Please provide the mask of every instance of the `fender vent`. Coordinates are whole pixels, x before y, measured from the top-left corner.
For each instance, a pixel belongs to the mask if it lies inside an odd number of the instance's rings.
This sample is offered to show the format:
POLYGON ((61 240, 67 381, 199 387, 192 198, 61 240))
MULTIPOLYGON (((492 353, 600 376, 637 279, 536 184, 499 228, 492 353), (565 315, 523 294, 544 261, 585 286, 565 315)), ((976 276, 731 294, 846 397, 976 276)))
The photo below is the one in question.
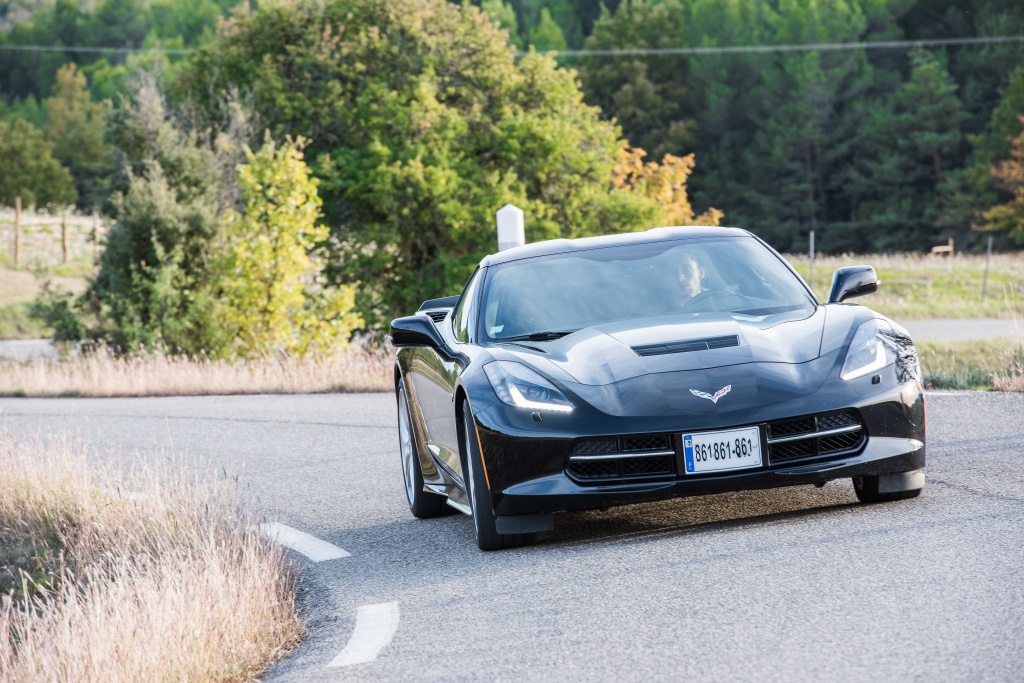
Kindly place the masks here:
POLYGON ((651 356, 734 347, 739 345, 738 335, 728 335, 726 336, 713 337, 685 341, 643 345, 631 347, 639 356, 651 356))
POLYGON ((427 315, 432 319, 435 324, 442 322, 447 316, 449 312, 448 310, 434 310, 430 311, 425 311, 426 315, 427 315))

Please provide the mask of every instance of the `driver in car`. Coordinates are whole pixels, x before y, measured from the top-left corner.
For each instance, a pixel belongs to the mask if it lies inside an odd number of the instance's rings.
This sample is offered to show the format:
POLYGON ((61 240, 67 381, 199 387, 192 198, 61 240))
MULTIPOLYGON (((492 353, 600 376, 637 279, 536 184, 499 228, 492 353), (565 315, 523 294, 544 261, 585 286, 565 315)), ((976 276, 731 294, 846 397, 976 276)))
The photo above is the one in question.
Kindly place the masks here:
POLYGON ((692 254, 687 253, 683 255, 674 268, 674 276, 671 289, 671 299, 672 307, 675 311, 679 311, 695 297, 705 290, 704 284, 707 274, 704 268, 692 254))

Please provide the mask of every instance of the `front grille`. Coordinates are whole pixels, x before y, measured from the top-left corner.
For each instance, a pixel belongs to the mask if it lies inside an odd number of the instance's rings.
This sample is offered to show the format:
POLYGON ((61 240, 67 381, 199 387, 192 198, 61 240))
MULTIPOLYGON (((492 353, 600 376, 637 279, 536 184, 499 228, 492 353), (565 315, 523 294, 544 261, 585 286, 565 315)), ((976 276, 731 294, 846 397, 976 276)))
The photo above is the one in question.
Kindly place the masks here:
POLYGON ((669 449, 669 444, 667 435, 655 435, 653 436, 627 437, 620 440, 621 448, 622 452, 659 451, 669 449))
POLYGON ((570 474, 579 479, 618 478, 618 460, 601 460, 599 461, 576 461, 570 462, 568 470, 570 474))
POLYGON ((771 422, 767 426, 770 462, 791 461, 801 459, 835 455, 852 451, 860 448, 865 439, 864 429, 859 417, 854 411, 846 410, 771 422))
POLYGON ((591 439, 577 441, 572 448, 572 454, 588 455, 616 453, 618 452, 617 440, 613 439, 591 439))
POLYGON ((636 476, 662 474, 671 474, 673 471, 673 456, 657 456, 659 457, 635 458, 624 459, 620 461, 623 476, 636 476))
POLYGON ((572 447, 566 469, 567 474, 580 481, 609 480, 667 476, 675 475, 675 456, 668 434, 653 434, 576 440, 572 447))
POLYGON ((774 422, 769 425, 769 438, 774 436, 779 437, 812 432, 816 431, 815 421, 813 417, 809 417, 792 420, 774 422))

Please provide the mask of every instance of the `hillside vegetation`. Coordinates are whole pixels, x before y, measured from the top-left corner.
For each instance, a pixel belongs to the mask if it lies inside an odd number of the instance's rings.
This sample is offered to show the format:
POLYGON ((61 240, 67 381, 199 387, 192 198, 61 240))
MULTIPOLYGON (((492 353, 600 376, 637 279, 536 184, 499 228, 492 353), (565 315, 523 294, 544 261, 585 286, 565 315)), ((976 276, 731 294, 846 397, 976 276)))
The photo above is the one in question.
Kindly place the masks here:
MULTIPOLYGON (((50 296, 38 310, 60 340, 99 340, 126 353, 144 349, 227 358, 340 350, 353 332, 380 334, 391 317, 413 310, 422 299, 458 292, 481 256, 494 249, 494 210, 509 202, 525 209, 528 240, 633 231, 659 225, 721 222, 750 229, 783 251, 804 251, 813 230, 819 253, 923 252, 953 236, 960 251, 977 251, 992 234, 997 252, 1015 249, 1024 233, 1024 44, 1004 37, 1024 34, 1024 8, 1009 0, 796 0, 782 4, 771 0, 472 0, 272 0, 236 6, 225 0, 98 0, 92 4, 44 0, 2 4, 0 48, 0 62, 0 202, 102 211, 113 223, 97 273, 84 296, 50 296), (871 49, 872 42, 933 40, 928 46, 871 49), (701 48, 701 54, 664 54, 679 48, 701 48), (281 211, 292 200, 309 210, 281 211)), ((929 316, 926 298, 902 287, 899 273, 890 292, 907 294, 906 310, 929 316)))

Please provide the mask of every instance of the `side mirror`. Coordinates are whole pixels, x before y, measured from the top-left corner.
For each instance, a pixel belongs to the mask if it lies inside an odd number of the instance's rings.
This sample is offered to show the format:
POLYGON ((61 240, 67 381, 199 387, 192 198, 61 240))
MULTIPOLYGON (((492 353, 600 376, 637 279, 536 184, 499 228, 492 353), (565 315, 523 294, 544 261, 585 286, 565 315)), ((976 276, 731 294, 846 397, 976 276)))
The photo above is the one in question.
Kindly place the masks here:
POLYGON ((444 349, 446 345, 432 320, 427 315, 413 315, 395 319, 391 322, 390 333, 392 344, 396 347, 428 347, 436 349, 444 349))
POLYGON ((418 311, 437 309, 442 309, 446 308, 450 309, 455 307, 461 295, 454 295, 452 296, 427 300, 419 307, 418 311))
POLYGON ((875 270, 872 266, 862 265, 838 268, 834 273, 828 301, 829 304, 840 303, 850 298, 866 295, 876 292, 879 284, 875 270))
POLYGON ((470 361, 465 354, 452 350, 444 340, 431 318, 424 314, 418 314, 395 319, 391 323, 390 332, 391 342, 394 347, 428 347, 433 349, 446 359, 462 364, 464 368, 470 361))

